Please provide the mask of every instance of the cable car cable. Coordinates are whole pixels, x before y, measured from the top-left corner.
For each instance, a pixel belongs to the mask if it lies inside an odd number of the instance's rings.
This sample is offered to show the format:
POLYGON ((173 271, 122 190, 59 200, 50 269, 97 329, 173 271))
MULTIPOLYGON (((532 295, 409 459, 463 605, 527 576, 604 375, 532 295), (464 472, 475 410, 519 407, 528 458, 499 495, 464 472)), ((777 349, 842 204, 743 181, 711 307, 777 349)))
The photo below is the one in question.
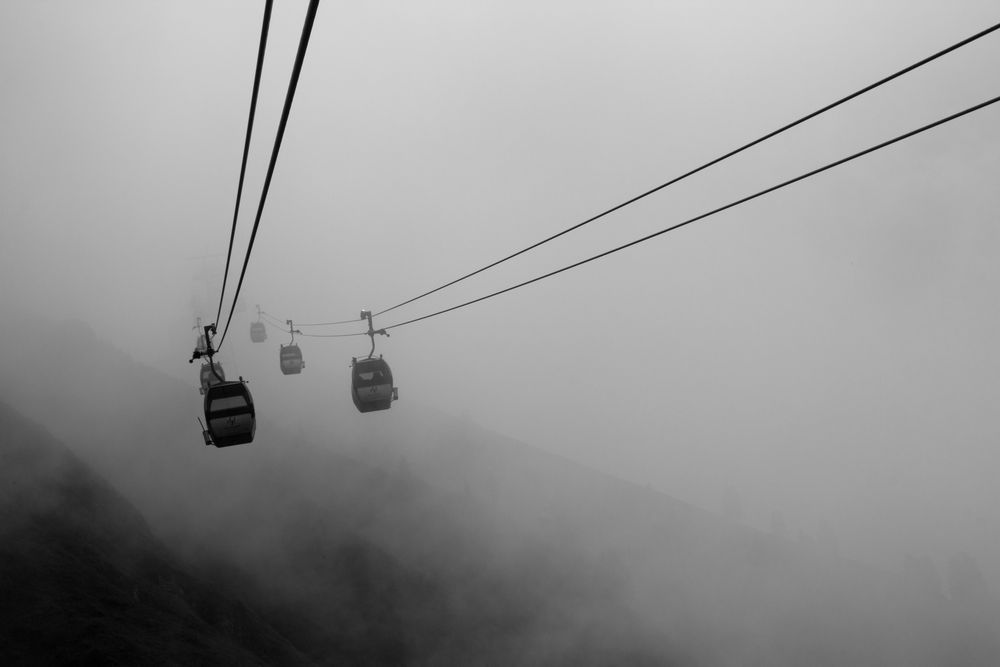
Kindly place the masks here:
POLYGON ((356 317, 355 319, 338 321, 331 322, 311 323, 300 323, 299 326, 330 326, 357 323, 363 321, 356 317))
POLYGON ((287 123, 302 67, 318 6, 320 0, 310 0, 308 5, 298 48, 283 107, 255 219, 230 311, 217 348, 221 348, 231 323, 254 244, 287 123))
MULTIPOLYGON (((270 319, 262 319, 261 321, 275 329, 287 333, 286 324, 287 320, 283 320, 264 311, 260 311, 260 315, 270 319)), ((297 328, 295 332, 298 336, 318 338, 330 338, 349 337, 367 335, 367 333, 363 332, 344 334, 315 334, 305 333, 297 328)), ((362 322, 361 318, 357 319, 326 324, 344 324, 362 322)), ((296 327, 303 326, 320 326, 320 324, 297 324, 296 327)))
POLYGON ((908 132, 780 183, 707 212, 609 250, 545 274, 486 295, 451 307, 385 327, 384 330, 398 328, 453 311, 500 295, 556 275, 636 245, 765 195, 906 139, 996 103, 1000 100, 1000 95, 961 111, 908 132))
POLYGON ((762 136, 761 137, 647 191, 555 234, 433 289, 373 314, 378 316, 414 302, 490 269, 606 216, 742 152, 843 104, 926 64, 1000 29, 1000 22, 940 51, 860 89, 842 98, 762 136))
MULTIPOLYGON (((328 326, 348 324, 358 323, 363 320, 359 318, 355 318, 355 319, 331 322, 311 323, 298 323, 297 326, 328 326)), ((271 318, 276 321, 284 322, 285 320, 272 315, 262 310, 261 314, 271 318)))
POLYGON ((270 327, 281 333, 288 333, 288 329, 284 325, 280 325, 270 321, 262 320, 265 325, 270 327))
MULTIPOLYGON (((344 334, 315 334, 305 333, 296 328, 295 334, 302 337, 321 338, 330 338, 351 337, 369 335, 365 332, 361 332, 344 334)), ((285 325, 280 325, 268 320, 262 319, 261 321, 266 325, 282 333, 290 333, 285 325)), ((351 322, 357 322, 361 320, 354 320, 351 322)))
POLYGON ((299 331, 298 335, 305 337, 320 338, 333 338, 348 337, 363 336, 368 335, 367 332, 362 332, 343 334, 309 334, 299 331))
MULTIPOLYGON (((359 323, 363 320, 356 318, 355 319, 338 321, 331 322, 309 323, 298 323, 297 326, 328 326, 359 323)), ((274 316, 269 315, 270 317, 274 318, 274 316)))
POLYGON ((282 322, 269 317, 265 317, 260 320, 264 323, 278 328, 283 330, 284 326, 282 322))
POLYGON ((270 314, 262 310, 260 313, 261 316, 268 318, 273 322, 278 324, 279 326, 283 326, 286 320, 270 314))
MULTIPOLYGON (((261 321, 277 330, 287 333, 288 331, 282 320, 262 310, 260 315, 270 319, 262 319, 261 321)), ((367 335, 367 333, 363 332, 344 334, 315 334, 305 333, 300 330, 296 329, 296 334, 303 337, 324 338, 330 338, 349 337, 367 335)), ((354 323, 361 322, 361 318, 347 321, 328 324, 354 323)), ((319 326, 319 324, 298 324, 295 326, 319 326)))
POLYGON ((267 42, 273 0, 265 0, 263 19, 257 60, 253 86, 245 140, 231 231, 217 314, 215 321, 218 322, 221 315, 238 217, 253 127, 263 65, 267 42))

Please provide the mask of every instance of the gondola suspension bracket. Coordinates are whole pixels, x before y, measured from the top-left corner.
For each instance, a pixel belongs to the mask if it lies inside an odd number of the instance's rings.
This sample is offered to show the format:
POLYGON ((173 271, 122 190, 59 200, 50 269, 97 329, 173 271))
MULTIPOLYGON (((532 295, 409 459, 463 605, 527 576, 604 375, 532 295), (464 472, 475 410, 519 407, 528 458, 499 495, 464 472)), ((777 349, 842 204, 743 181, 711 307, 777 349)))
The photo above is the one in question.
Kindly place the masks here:
POLYGON ((364 320, 367 319, 368 327, 367 335, 370 337, 372 347, 367 359, 371 359, 373 357, 375 349, 375 335, 383 335, 390 338, 390 334, 384 329, 374 330, 372 320, 372 315, 371 310, 366 309, 362 309, 360 315, 360 319, 364 320))
POLYGON ((214 324, 203 326, 203 334, 199 338, 198 343, 189 361, 190 364, 196 359, 204 357, 208 358, 208 364, 211 368, 212 373, 217 378, 218 382, 225 382, 225 378, 219 375, 216 365, 213 358, 216 351, 213 346, 213 337, 217 332, 216 325, 214 324), (204 346, 201 345, 203 340, 204 346))

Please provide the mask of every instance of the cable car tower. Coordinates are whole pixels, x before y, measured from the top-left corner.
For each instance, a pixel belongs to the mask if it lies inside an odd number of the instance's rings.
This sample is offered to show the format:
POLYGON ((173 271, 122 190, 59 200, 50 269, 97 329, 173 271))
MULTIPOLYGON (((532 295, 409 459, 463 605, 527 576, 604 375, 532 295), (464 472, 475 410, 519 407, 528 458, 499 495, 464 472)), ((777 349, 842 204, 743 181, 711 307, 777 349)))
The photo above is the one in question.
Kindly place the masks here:
POLYGON ((246 382, 241 376, 238 381, 227 381, 217 370, 218 365, 212 360, 216 352, 212 344, 212 336, 217 333, 215 324, 203 326, 205 344, 205 350, 195 349, 189 363, 206 356, 209 361, 205 364, 217 381, 205 387, 204 410, 205 422, 202 426, 202 433, 206 445, 212 445, 219 448, 252 442, 255 432, 256 420, 254 403, 246 382))
POLYGON ((375 343, 375 334, 390 336, 385 329, 373 330, 371 310, 362 310, 359 318, 368 320, 368 332, 371 342, 371 350, 367 358, 363 359, 352 358, 352 399, 358 410, 363 413, 373 411, 389 409, 393 401, 398 399, 398 388, 394 386, 391 369, 382 356, 374 359, 375 343))

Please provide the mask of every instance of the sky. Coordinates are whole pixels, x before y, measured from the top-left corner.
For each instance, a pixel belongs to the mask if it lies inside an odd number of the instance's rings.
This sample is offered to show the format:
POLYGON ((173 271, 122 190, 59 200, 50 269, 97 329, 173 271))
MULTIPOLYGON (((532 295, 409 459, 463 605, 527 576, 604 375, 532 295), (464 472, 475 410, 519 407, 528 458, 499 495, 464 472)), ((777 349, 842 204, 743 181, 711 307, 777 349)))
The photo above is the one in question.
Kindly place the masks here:
MULTIPOLYGON (((727 488, 738 494, 746 523, 765 528, 773 511, 810 535, 830 525, 847 555, 893 564, 909 551, 942 559, 957 549, 1000 563, 1000 504, 995 490, 1000 317, 997 310, 1000 108, 990 107, 893 147, 584 267, 466 308, 391 331, 376 347, 392 365, 401 403, 443 412, 709 509, 720 510, 727 488)), ((279 385, 303 407, 287 419, 320 420, 324 404, 346 401, 349 358, 369 352, 366 338, 300 339, 307 365, 301 379, 277 374, 277 332, 256 348, 246 334, 257 304, 279 318, 308 322, 351 319, 364 307, 377 312, 467 273, 607 209, 997 22, 996 3, 983 1, 711 2, 326 2, 321 4, 236 315, 222 354, 225 364, 261 385, 279 385)), ((196 380, 188 363, 195 317, 216 318, 264 3, 6 1, 0 9, 0 305, 19 318, 81 319, 128 354, 172 375, 196 380)), ((503 266, 376 319, 375 327, 391 325, 491 293, 663 228, 995 96, 1000 37, 995 33, 813 121, 503 266)), ((276 2, 233 261, 243 258, 307 3, 276 2)), ((356 415, 346 410, 343 419, 405 419, 407 414, 356 415)))

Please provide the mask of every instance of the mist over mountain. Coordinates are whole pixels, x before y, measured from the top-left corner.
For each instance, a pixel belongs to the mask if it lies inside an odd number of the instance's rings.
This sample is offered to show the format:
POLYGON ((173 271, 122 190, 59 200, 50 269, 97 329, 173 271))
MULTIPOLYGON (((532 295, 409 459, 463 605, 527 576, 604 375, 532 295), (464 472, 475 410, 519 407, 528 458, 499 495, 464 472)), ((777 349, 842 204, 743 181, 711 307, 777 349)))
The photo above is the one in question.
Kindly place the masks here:
POLYGON ((372 2, 103 2, 8 0, 0 3, 0 449, 0 664, 575 665, 1000 666, 1000 382, 1000 261, 1000 129, 996 77, 1000 40, 996 0, 617 2, 608 0, 372 2), (251 445, 204 447, 192 342, 215 322, 219 362, 254 395, 258 430, 251 445), (400 395, 389 410, 360 415, 351 398, 352 358, 385 355, 400 395), (300 347, 303 373, 279 373, 281 349, 294 364, 300 347))
POLYGON ((292 645, 240 601, 223 595, 218 588, 188 573, 150 531, 142 517, 122 496, 41 427, 0 403, 0 633, 0 659, 6 664, 303 664, 304 658, 292 645))
POLYGON ((184 580, 183 590, 199 589, 188 626, 173 655, 240 655, 230 660, 327 664, 983 665, 1000 663, 1000 608, 974 558, 958 552, 943 575, 927 559, 910 558, 898 572, 881 570, 841 557, 835 541, 783 535, 779 525, 769 534, 476 427, 401 401, 390 413, 358 423, 289 420, 296 399, 259 376, 252 383, 262 416, 254 444, 225 450, 203 447, 194 418, 200 411, 194 367, 188 384, 131 360, 79 323, 63 322, 2 333, 16 353, 0 356, 1 399, 53 432, 122 494, 96 478, 43 432, 6 410, 3 423, 5 470, 4 555, 18 573, 15 599, 64 609, 41 617, 76 650, 90 650, 85 628, 96 622, 105 634, 128 636, 133 624, 155 622, 160 607, 139 606, 116 612, 138 585, 139 599, 177 603, 157 582, 184 580), (92 570, 118 561, 157 563, 131 567, 108 583, 49 553, 70 554, 77 545, 99 545, 92 570), (225 629, 241 608, 259 643, 225 629), (112 609, 85 610, 60 600, 72 593, 79 605, 107 598, 112 609))

